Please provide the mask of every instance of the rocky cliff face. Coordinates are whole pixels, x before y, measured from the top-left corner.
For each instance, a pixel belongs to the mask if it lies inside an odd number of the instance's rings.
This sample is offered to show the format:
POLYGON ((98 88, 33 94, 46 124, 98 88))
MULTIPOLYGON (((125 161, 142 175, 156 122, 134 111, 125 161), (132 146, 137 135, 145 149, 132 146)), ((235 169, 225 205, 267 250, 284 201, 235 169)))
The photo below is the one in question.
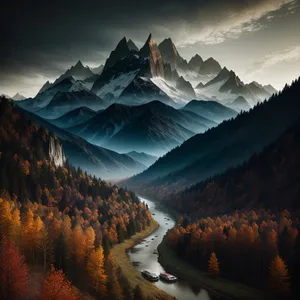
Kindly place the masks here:
POLYGON ((172 71, 173 70, 178 68, 182 70, 186 70, 188 66, 187 61, 182 58, 178 52, 174 44, 171 39, 172 38, 168 38, 161 42, 158 47, 162 56, 164 63, 169 63, 171 67, 172 71))
POLYGON ((148 77, 154 77, 159 76, 164 78, 164 70, 163 59, 159 50, 156 42, 152 38, 151 34, 150 34, 145 44, 141 49, 139 53, 142 57, 147 58, 149 58, 149 61, 151 76, 148 77))
POLYGON ((63 165, 65 161, 65 157, 64 155, 62 146, 58 139, 55 138, 50 136, 49 139, 49 155, 51 162, 53 162, 57 167, 59 166, 63 166, 63 165))

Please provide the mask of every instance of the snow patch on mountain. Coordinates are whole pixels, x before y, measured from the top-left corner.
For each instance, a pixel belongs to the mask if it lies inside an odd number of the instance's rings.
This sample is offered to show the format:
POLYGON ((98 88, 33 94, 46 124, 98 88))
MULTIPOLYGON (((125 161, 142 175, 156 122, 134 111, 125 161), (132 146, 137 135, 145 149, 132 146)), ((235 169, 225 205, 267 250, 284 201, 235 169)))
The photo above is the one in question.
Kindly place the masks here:
POLYGON ((172 83, 168 82, 162 78, 160 77, 155 77, 150 79, 155 85, 171 98, 177 103, 181 105, 185 105, 190 99, 191 101, 191 97, 183 92, 178 90, 172 83))
POLYGON ((179 76, 181 76, 186 80, 190 82, 194 88, 201 82, 204 84, 205 84, 211 80, 216 76, 213 74, 202 75, 195 71, 188 70, 184 70, 178 69, 177 71, 179 76))
POLYGON ((114 76, 109 83, 105 84, 96 94, 102 98, 106 98, 109 94, 110 97, 111 95, 115 98, 118 98, 121 94, 124 89, 133 81, 137 74, 139 70, 135 70, 127 73, 120 74, 120 75, 116 77, 114 76))

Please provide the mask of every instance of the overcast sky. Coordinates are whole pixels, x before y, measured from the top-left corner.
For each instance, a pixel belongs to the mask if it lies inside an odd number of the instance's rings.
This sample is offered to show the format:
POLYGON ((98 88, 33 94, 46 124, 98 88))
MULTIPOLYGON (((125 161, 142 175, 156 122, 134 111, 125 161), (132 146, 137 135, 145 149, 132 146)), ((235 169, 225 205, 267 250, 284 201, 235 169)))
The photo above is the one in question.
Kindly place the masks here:
POLYGON ((11 96, 17 92, 29 97, 34 96, 46 80, 52 81, 80 59, 85 65, 96 66, 104 62, 119 40, 124 36, 133 40, 139 46, 143 45, 150 31, 156 41, 160 42, 167 37, 171 37, 183 58, 190 59, 196 52, 205 59, 212 56, 219 61, 221 65, 234 70, 244 82, 255 80, 263 84, 271 84, 280 89, 286 83, 300 76, 300 0, 154 0, 148 1, 124 0, 96 1, 84 0, 44 1, 44 0, 11 1, 10 7, 3 8, 1 17, 0 76, 0 92, 11 96))

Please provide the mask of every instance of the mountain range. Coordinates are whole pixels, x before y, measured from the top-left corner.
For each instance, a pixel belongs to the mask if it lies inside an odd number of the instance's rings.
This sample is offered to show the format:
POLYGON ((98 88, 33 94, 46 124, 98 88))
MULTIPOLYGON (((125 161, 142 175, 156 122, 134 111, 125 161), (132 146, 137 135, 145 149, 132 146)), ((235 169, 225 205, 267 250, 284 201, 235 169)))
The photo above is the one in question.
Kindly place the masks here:
POLYGON ((275 142, 265 148, 261 153, 253 155, 246 163, 238 167, 229 169, 225 173, 218 175, 196 184, 188 189, 179 192, 164 200, 168 202, 167 205, 183 213, 187 213, 192 216, 197 216, 201 214, 207 214, 211 215, 228 213, 234 210, 256 209, 260 208, 265 209, 269 209, 282 211, 286 209, 291 211, 295 211, 299 209, 300 205, 298 200, 300 195, 300 187, 298 177, 300 162, 298 154, 300 150, 300 118, 298 118, 275 142))
POLYGON ((140 172, 146 168, 146 166, 125 154, 121 154, 89 143, 85 140, 67 131, 52 124, 46 120, 18 106, 15 107, 29 119, 34 121, 38 126, 42 126, 56 135, 60 140, 66 157, 68 158, 72 165, 80 167, 89 172, 104 179, 113 179, 127 177, 131 176, 136 173, 140 172))
POLYGON ((200 134, 194 136, 156 161, 152 166, 142 173, 125 182, 129 185, 142 190, 150 192, 155 190, 156 196, 159 190, 162 194, 177 191, 237 165, 241 164, 255 153, 261 152, 263 148, 278 138, 300 115, 299 99, 300 93, 300 80, 296 80, 290 87, 286 87, 283 91, 276 95, 274 95, 266 102, 257 105, 248 112, 244 112, 240 114, 235 118, 224 122, 218 126, 200 134))
POLYGON ((177 146, 197 132, 202 132, 213 126, 217 126, 217 123, 191 112, 177 110, 159 101, 155 101, 139 106, 128 106, 121 104, 114 104, 105 110, 99 111, 96 115, 79 125, 66 128, 69 131, 80 136, 93 144, 100 145, 116 151, 125 152, 137 150, 148 153, 155 153, 159 155, 163 154, 175 146, 177 146))
MULTIPOLYGON (((271 85, 263 86, 255 81, 248 84, 243 83, 233 70, 229 70, 213 58, 203 59, 200 55, 196 54, 188 61, 181 56, 172 40, 168 38, 157 44, 150 33, 143 46, 139 49, 132 40, 123 37, 104 63, 95 68, 84 66, 80 60, 61 75, 51 84, 48 80, 34 98, 30 98, 16 102, 19 107, 27 111, 29 116, 42 122, 41 117, 45 119, 45 127, 55 126, 55 130, 63 130, 62 137, 71 134, 64 142, 67 148, 74 137, 81 137, 80 148, 85 143, 100 148, 104 151, 112 151, 122 153, 142 152, 146 155, 162 156, 172 149, 177 147, 197 134, 210 132, 210 128, 214 127, 226 120, 232 119, 242 110, 249 110, 258 103, 268 98, 277 92, 271 85)), ((134 167, 130 166, 130 171, 121 174, 132 175, 134 167)), ((139 166, 134 169, 143 170, 146 166, 139 166)), ((190 183, 187 176, 181 181, 190 183)), ((97 162, 94 166, 89 168, 97 169, 97 162)))
POLYGON ((122 38, 106 60, 105 64, 93 69, 83 65, 80 60, 54 81, 54 83, 46 82, 34 98, 23 101, 20 105, 24 108, 32 112, 38 113, 38 110, 47 106, 58 92, 64 93, 84 91, 86 93, 69 95, 60 95, 58 100, 40 112, 41 117, 50 114, 50 118, 56 118, 63 114, 81 106, 85 106, 97 110, 106 108, 113 103, 118 103, 128 105, 139 105, 156 100, 163 102, 176 108, 184 106, 191 100, 214 100, 237 110, 253 107, 257 102, 265 100, 277 91, 270 85, 263 86, 255 81, 248 84, 243 83, 234 71, 230 71, 225 67, 221 67, 220 63, 211 57, 205 60, 200 55, 196 54, 188 61, 181 56, 172 40, 168 38, 157 44, 150 33, 143 47, 139 50, 132 40, 127 40, 126 37, 122 38), (233 102, 241 95, 245 100, 243 105, 233 102), (66 109, 60 111, 63 105, 57 105, 62 100, 66 109), (103 98, 101 105, 92 102, 101 102, 103 98), (86 99, 80 101, 81 97, 86 99))
POLYGON ((92 109, 98 110, 102 109, 106 106, 104 101, 92 92, 86 87, 82 81, 77 81, 72 77, 67 77, 57 82, 52 84, 47 88, 38 93, 36 97, 27 99, 22 101, 18 102, 18 105, 27 110, 35 113, 43 117, 52 118, 56 118, 72 110, 82 106, 86 106, 92 109))

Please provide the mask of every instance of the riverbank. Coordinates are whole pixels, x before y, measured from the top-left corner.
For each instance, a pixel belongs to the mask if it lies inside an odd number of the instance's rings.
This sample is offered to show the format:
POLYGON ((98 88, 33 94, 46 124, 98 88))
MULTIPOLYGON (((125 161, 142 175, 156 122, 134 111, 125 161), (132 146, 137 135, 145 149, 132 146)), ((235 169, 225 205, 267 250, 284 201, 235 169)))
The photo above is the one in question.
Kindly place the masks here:
POLYGON ((129 260, 126 252, 154 232, 160 225, 154 220, 152 220, 149 227, 141 232, 136 234, 122 243, 115 246, 111 249, 111 253, 117 265, 120 267, 123 274, 129 281, 133 289, 137 285, 139 285, 145 297, 153 297, 154 299, 167 300, 175 299, 169 295, 158 288, 150 282, 144 279, 138 271, 134 267, 129 260))
POLYGON ((202 272, 195 268, 190 264, 178 257, 176 253, 167 245, 166 235, 158 247, 159 256, 158 260, 161 265, 169 272, 173 274, 179 278, 185 280, 190 284, 195 287, 200 287, 206 290, 213 299, 231 299, 248 300, 253 299, 264 300, 269 298, 262 292, 253 288, 234 282, 221 278, 217 278, 215 279, 211 277, 206 273, 202 272))

